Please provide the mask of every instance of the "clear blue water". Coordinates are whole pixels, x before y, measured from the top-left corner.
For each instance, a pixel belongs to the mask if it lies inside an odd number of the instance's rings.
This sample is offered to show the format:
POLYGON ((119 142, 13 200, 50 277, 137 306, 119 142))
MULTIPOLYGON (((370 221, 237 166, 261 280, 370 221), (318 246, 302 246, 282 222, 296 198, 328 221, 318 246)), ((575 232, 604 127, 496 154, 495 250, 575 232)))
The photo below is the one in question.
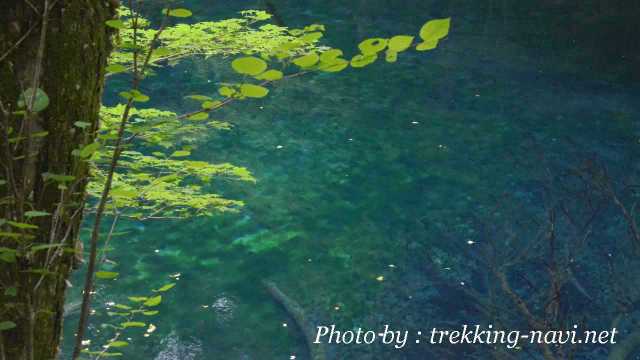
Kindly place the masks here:
MULTIPOLYGON (((96 306, 162 285, 180 273, 177 287, 168 294, 154 323, 159 329, 147 338, 132 330, 132 346, 125 350, 126 360, 271 359, 308 358, 302 334, 288 315, 263 288, 261 280, 271 279, 320 323, 334 323, 344 328, 361 327, 377 328, 386 323, 408 330, 467 323, 497 323, 477 308, 492 291, 491 268, 479 261, 489 249, 517 248, 535 233, 536 227, 521 221, 544 216, 546 206, 556 198, 581 217, 583 198, 547 179, 596 157, 605 164, 613 180, 636 179, 640 112, 637 61, 623 36, 628 13, 639 10, 629 3, 629 12, 598 12, 592 3, 581 10, 564 1, 524 2, 365 1, 350 2, 273 0, 282 19, 291 27, 317 22, 327 25, 327 43, 350 50, 365 37, 415 32, 426 19, 448 16, 454 18, 451 34, 434 53, 403 55, 396 64, 378 63, 365 69, 293 79, 274 89, 268 98, 229 108, 222 116, 236 126, 231 132, 215 132, 192 154, 197 159, 247 166, 258 180, 257 185, 212 183, 212 189, 247 203, 241 213, 189 220, 120 224, 129 234, 115 239, 110 259, 117 261, 121 279, 97 291, 96 306), (241 238, 275 245, 259 253, 233 243, 241 238), (498 225, 509 223, 511 232, 498 225)), ((610 304, 611 314, 601 315, 601 304, 621 297, 600 286, 619 274, 621 288, 638 284, 636 257, 626 255, 626 228, 615 206, 607 206, 599 216, 593 232, 598 237, 574 258, 581 266, 569 265, 577 282, 594 298, 588 306, 573 286, 564 284, 558 321, 570 323, 587 314, 589 327, 604 328, 619 314, 624 314, 618 326, 626 333, 634 328, 635 306, 625 313, 610 304), (605 255, 614 252, 617 266, 610 274, 605 255)), ((151 95, 169 108, 187 110, 187 104, 172 94, 192 94, 225 77, 219 70, 228 60, 211 59, 186 62, 154 79, 151 95)), ((401 352, 382 346, 331 346, 331 359, 493 359, 490 347, 430 347, 411 344, 401 352)), ((548 285, 538 269, 548 265, 532 255, 546 250, 533 246, 528 258, 507 271, 518 292, 525 297, 548 285)), ((237 11, 264 5, 250 0, 225 3, 193 2, 188 4, 201 19, 230 17, 237 11)), ((608 347, 585 347, 577 358, 606 359, 608 347)), ((575 242, 567 225, 559 232, 558 241, 573 250, 575 242)), ((512 354, 517 358, 541 358, 539 349, 532 347, 512 354)), ((516 313, 499 320, 504 326, 526 326, 516 313)), ((621 201, 631 205, 635 194, 621 190, 621 201)), ((76 316, 70 315, 66 321, 70 335, 76 316)), ((530 298, 534 311, 546 312, 536 306, 540 299, 530 298)), ((558 258, 570 259, 569 249, 558 258)))

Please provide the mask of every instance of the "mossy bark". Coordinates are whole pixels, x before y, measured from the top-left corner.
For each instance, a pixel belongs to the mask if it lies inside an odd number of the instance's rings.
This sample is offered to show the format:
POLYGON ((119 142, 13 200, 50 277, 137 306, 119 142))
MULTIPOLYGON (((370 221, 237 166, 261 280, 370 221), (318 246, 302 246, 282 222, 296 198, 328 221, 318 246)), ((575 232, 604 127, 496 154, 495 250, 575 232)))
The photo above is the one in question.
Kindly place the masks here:
MULTIPOLYGON (((98 116, 104 80, 104 69, 110 49, 110 31, 103 23, 114 16, 113 3, 100 0, 18 1, 0 0, 0 99, 2 103, 0 149, 0 179, 9 182, 0 186, 0 219, 25 221, 24 211, 33 210, 45 211, 57 215, 39 218, 31 223, 38 225, 38 230, 28 230, 35 237, 19 239, 0 236, 0 247, 15 249, 28 249, 32 243, 64 243, 67 248, 76 248, 87 179, 87 166, 71 152, 92 141, 98 125, 98 116), (43 111, 26 117, 14 114, 18 107, 17 100, 24 89, 32 87, 35 81, 48 96, 51 104, 43 111), (43 177, 45 173, 75 176, 66 191, 43 177), (9 143, 8 138, 22 134, 27 139, 9 143), (82 129, 73 124, 79 121, 90 123, 89 127, 82 129), (50 10, 44 11, 45 4, 49 4, 50 10), (37 68, 39 76, 33 78, 37 68), (8 136, 6 129, 13 129, 8 136), (38 138, 44 131, 48 134, 38 138)), ((67 282, 74 260, 74 252, 64 251, 53 257, 51 251, 41 251, 32 255, 19 256, 16 261, 0 261, 0 321, 11 321, 17 324, 15 328, 0 332, 0 360, 51 360, 56 358, 62 333, 63 307, 67 282), (47 269, 47 276, 37 273, 38 269, 47 269)), ((0 224, 0 232, 16 230, 0 224)))

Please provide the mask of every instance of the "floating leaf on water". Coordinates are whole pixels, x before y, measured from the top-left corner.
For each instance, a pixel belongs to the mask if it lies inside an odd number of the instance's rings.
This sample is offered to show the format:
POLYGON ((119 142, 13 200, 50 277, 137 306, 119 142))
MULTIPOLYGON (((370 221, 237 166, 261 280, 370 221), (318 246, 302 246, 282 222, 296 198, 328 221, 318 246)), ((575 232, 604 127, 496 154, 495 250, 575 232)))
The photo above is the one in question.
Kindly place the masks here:
POLYGON ((143 322, 137 322, 131 321, 129 322, 124 322, 120 324, 122 328, 137 327, 146 327, 146 324, 143 322))
POLYGON ((129 345, 129 343, 125 341, 114 341, 109 343, 105 346, 110 347, 124 347, 129 345))
POLYGON ((419 51, 425 51, 435 49, 437 46, 439 41, 437 40, 429 40, 418 44, 416 47, 416 50, 419 51))
POLYGON ((191 154, 190 151, 184 150, 178 150, 171 154, 171 157, 185 157, 190 155, 191 154))

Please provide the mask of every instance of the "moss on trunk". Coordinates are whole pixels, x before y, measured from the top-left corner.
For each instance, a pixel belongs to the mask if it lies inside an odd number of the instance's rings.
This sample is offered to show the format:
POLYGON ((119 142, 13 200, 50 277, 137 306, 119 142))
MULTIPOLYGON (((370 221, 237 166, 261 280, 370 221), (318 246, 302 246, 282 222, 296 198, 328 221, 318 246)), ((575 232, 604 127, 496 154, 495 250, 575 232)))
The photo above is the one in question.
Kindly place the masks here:
MULTIPOLYGON (((98 126, 98 114, 104 80, 104 68, 110 49, 110 31, 103 23, 115 14, 108 2, 91 0, 59 0, 51 9, 48 16, 39 83, 51 100, 46 110, 28 119, 27 133, 48 132, 44 137, 21 142, 9 153, 4 143, 0 148, 1 172, 2 179, 9 179, 8 168, 12 168, 15 187, 0 186, 0 198, 9 201, 0 201, 0 219, 22 219, 25 211, 36 209, 54 214, 58 208, 58 226, 52 228, 52 217, 44 217, 36 223, 39 227, 35 238, 28 241, 36 243, 59 243, 64 241, 72 248, 78 240, 78 230, 81 219, 87 174, 87 166, 72 155, 72 151, 92 141, 94 131, 98 126), (76 177, 76 183, 66 191, 61 191, 56 185, 44 180, 43 173, 71 175, 76 177), (83 130, 73 125, 78 121, 90 123, 90 127, 83 130), (22 204, 15 203, 15 192, 21 194, 22 204)), ((31 271, 43 268, 47 251, 43 251, 32 257, 21 257, 14 263, 0 261, 0 321, 10 320, 16 323, 17 327, 0 333, 0 359, 23 360, 50 360, 56 357, 61 336, 66 281, 72 268, 73 253, 64 252, 55 258, 48 269, 52 274, 43 276, 31 271), (17 288, 17 295, 5 294, 5 290, 11 287, 17 288)), ((7 54, 0 63, 0 99, 5 110, 10 113, 17 109, 16 102, 22 90, 32 86, 34 70, 38 65, 38 52, 41 43, 42 15, 45 1, 32 2, 39 10, 40 15, 24 1, 5 2, 0 13, 0 56, 7 54)), ((20 129, 25 120, 20 116, 0 114, 0 121, 14 129, 20 129)), ((0 247, 15 248, 29 246, 7 237, 0 237, 0 247)))

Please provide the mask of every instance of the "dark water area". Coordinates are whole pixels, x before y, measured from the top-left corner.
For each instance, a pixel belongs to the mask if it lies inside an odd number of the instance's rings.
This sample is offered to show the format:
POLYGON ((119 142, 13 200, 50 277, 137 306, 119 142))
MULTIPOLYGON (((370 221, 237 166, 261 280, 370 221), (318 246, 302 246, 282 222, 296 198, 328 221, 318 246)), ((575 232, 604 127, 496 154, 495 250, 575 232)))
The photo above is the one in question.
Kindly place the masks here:
MULTIPOLYGON (((177 285, 164 299, 151 336, 133 333, 124 358, 133 360, 270 359, 309 359, 302 332, 261 283, 267 278, 298 303, 316 324, 335 324, 337 328, 382 330, 385 324, 410 333, 406 346, 399 350, 385 344, 328 346, 330 359, 544 359, 544 346, 524 344, 513 350, 501 345, 434 345, 415 342, 417 331, 428 332, 432 328, 457 329, 466 324, 527 331, 541 323, 545 329, 566 330, 577 324, 583 330, 618 330, 620 343, 637 335, 640 310, 640 239, 633 225, 638 194, 640 121, 640 38, 637 34, 640 5, 639 1, 467 1, 369 0, 347 1, 292 0, 240 1, 225 2, 185 1, 197 21, 228 18, 247 8, 276 9, 279 21, 292 28, 320 22, 328 27, 323 42, 355 54, 359 40, 415 32, 427 19, 452 17, 451 33, 434 52, 402 54, 394 65, 380 61, 364 69, 350 69, 338 74, 320 74, 288 80, 272 89, 269 97, 228 107, 219 116, 235 125, 231 131, 213 132, 192 152, 195 159, 246 166, 257 179, 257 184, 233 184, 218 179, 211 184, 212 191, 246 202, 240 213, 176 221, 127 222, 120 226, 129 234, 114 239, 109 258, 118 264, 121 279, 98 289, 95 303, 100 307, 178 278, 177 285)), ((229 59, 212 58, 185 61, 174 68, 161 70, 146 86, 155 106, 186 111, 191 108, 181 96, 201 92, 227 76, 229 59)), ((640 343, 620 356, 613 345, 585 344, 563 348, 557 359, 634 359, 640 356, 640 343)), ((69 341, 76 315, 67 317, 69 341)), ((92 334, 100 337, 96 319, 92 334)))

